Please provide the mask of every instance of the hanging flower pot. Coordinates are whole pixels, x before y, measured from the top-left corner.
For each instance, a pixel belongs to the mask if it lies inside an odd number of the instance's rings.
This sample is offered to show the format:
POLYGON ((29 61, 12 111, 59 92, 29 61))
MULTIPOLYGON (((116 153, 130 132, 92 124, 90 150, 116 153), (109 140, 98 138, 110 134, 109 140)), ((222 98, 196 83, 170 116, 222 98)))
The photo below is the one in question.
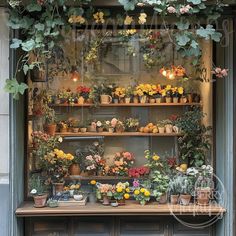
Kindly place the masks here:
POLYGON ((69 173, 72 175, 80 175, 81 171, 79 164, 75 164, 75 163, 71 165, 69 169, 69 173))
POLYGON ((46 206, 47 196, 47 194, 45 194, 43 195, 33 196, 34 202, 34 207, 37 208, 41 208, 46 206))
POLYGON ((34 82, 47 82, 48 80, 48 67, 46 63, 45 68, 39 68, 35 66, 31 71, 30 69, 30 77, 33 83, 34 82))

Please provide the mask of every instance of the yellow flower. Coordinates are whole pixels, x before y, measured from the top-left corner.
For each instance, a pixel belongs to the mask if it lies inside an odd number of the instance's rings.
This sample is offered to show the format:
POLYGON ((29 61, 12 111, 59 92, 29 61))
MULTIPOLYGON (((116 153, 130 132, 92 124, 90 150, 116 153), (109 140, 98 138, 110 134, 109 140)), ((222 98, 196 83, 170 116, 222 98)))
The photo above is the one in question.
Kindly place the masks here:
POLYGON ((140 193, 140 191, 139 190, 135 190, 134 193, 135 195, 139 195, 140 193))
POLYGON ((94 18, 96 23, 102 23, 102 25, 105 21, 103 17, 104 17, 104 13, 100 11, 101 12, 98 12, 94 14, 93 15, 94 18))
POLYGON ((184 91, 183 88, 184 87, 179 87, 178 89, 178 93, 182 95, 184 91))
POLYGON ((166 88, 166 90, 171 90, 171 85, 167 85, 166 88))
POLYGON ((90 183, 91 185, 95 185, 96 184, 96 180, 91 180, 90 183))
POLYGON ((144 193, 145 196, 148 197, 150 196, 150 193, 147 189, 144 193))
POLYGON ((119 187, 115 190, 119 193, 120 193, 124 190, 120 187, 119 187))
POLYGON ((151 158, 155 161, 158 161, 160 158, 160 156, 156 155, 155 155, 151 158))
POLYGON ((127 16, 126 17, 124 21, 124 25, 130 25, 133 21, 133 17, 127 16))
POLYGON ((125 195, 124 193, 124 198, 127 199, 131 198, 130 197, 130 196, 127 192, 125 195))
POLYGON ((144 193, 145 191, 144 187, 143 189, 142 187, 140 190, 141 193, 144 193))
POLYGON ((145 24, 146 22, 147 14, 145 13, 140 13, 139 19, 138 23, 139 21, 139 24, 145 24))
POLYGON ((128 193, 130 192, 130 189, 128 188, 127 187, 125 191, 128 193))

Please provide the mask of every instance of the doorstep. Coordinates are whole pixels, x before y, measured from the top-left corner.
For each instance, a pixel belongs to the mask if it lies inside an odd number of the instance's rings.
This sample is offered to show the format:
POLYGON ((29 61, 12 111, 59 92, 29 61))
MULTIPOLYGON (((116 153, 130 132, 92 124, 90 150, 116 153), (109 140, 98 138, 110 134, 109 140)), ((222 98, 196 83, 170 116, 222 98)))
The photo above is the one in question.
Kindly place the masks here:
POLYGON ((17 217, 25 217, 48 216, 100 216, 115 215, 113 216, 121 215, 125 216, 126 215, 188 215, 190 216, 203 215, 211 217, 211 216, 222 215, 226 212, 226 209, 218 205, 201 206, 193 204, 191 204, 188 206, 176 205, 166 204, 150 203, 144 206, 139 205, 137 202, 129 200, 131 201, 127 201, 126 205, 117 207, 108 206, 104 206, 100 203, 92 204, 89 203, 85 206, 75 206, 75 204, 70 205, 66 206, 60 206, 56 208, 51 208, 47 207, 41 208, 33 208, 33 202, 24 202, 15 212, 17 217))

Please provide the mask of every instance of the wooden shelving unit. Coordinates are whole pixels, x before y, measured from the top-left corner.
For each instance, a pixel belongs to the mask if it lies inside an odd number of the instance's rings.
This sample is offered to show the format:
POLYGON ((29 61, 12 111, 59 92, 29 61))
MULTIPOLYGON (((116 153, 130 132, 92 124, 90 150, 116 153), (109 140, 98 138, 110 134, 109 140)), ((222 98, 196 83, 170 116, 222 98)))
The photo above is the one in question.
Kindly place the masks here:
MULTIPOLYGON (((109 180, 126 181, 136 179, 138 178, 134 178, 126 176, 84 176, 76 175, 72 175, 67 177, 66 176, 66 180, 79 180, 83 181, 98 180, 102 181, 103 180, 109 180)), ((140 177, 139 179, 141 179, 140 177)))
MULTIPOLYGON (((122 103, 114 104, 116 103, 113 103, 109 104, 100 104, 99 107, 154 107, 165 106, 169 107, 174 106, 200 106, 203 104, 201 103, 152 103, 154 104, 150 103, 122 103)), ((83 104, 53 104, 50 106, 55 107, 93 107, 94 105, 95 104, 90 104, 87 103, 83 104)))
POLYGON ((96 136, 107 137, 179 137, 184 135, 181 133, 151 133, 133 132, 113 133, 105 132, 92 132, 80 133, 82 132, 76 133, 69 132, 63 133, 59 133, 59 132, 55 134, 58 135, 62 137, 92 137, 96 136))

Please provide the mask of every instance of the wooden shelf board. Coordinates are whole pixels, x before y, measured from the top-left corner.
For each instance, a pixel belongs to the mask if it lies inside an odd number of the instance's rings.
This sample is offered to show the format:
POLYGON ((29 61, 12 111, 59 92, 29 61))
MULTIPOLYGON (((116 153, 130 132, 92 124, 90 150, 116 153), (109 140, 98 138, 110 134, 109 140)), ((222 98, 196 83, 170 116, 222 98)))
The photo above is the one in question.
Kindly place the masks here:
POLYGON ((88 132, 84 133, 78 132, 80 133, 74 133, 70 132, 62 133, 59 132, 55 134, 58 135, 62 137, 95 137, 93 136, 115 137, 119 136, 124 137, 134 136, 135 137, 147 137, 151 136, 158 137, 179 137, 184 135, 180 133, 162 133, 164 134, 158 133, 150 133, 132 132, 115 133, 103 132, 88 132))
MULTIPOLYGON (((124 103, 120 103, 116 104, 112 103, 110 104, 100 104, 99 107, 150 107, 167 106, 200 106, 203 104, 201 103, 152 103, 154 104, 148 103, 143 103, 145 104, 139 103, 127 103, 129 104, 124 103)), ((93 104, 89 104, 85 103, 86 104, 53 104, 50 106, 55 107, 90 107, 94 106, 93 104)))
POLYGON ((125 180, 129 180, 138 179, 136 178, 129 177, 115 176, 85 176, 75 175, 71 175, 67 177, 66 178, 66 179, 71 180, 95 180, 93 179, 98 180, 119 180, 117 181, 125 180))
POLYGON ((177 205, 163 204, 159 204, 155 202, 151 202, 144 206, 140 206, 136 201, 128 200, 130 201, 126 201, 126 205, 115 208, 110 206, 104 206, 100 203, 92 204, 89 203, 85 206, 75 206, 75 204, 68 204, 68 206, 63 206, 55 208, 51 208, 47 207, 43 208, 33 208, 33 202, 25 202, 17 209, 15 213, 17 217, 26 217, 49 216, 89 216, 124 215, 179 215, 187 215, 191 216, 200 215, 212 216, 225 213, 226 209, 218 205, 200 206, 192 204, 188 206, 177 205))

